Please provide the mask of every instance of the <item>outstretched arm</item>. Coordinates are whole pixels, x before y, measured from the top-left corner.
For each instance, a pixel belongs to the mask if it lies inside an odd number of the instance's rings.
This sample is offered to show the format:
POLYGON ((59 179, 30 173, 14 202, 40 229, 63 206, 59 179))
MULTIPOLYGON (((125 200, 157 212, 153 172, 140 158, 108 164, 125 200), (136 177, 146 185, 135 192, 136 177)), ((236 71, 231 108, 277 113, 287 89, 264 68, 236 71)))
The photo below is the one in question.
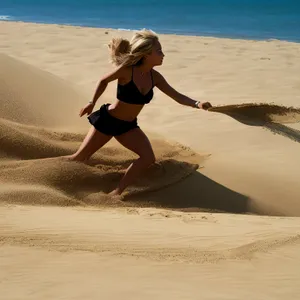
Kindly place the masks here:
POLYGON ((183 105, 188 106, 205 109, 212 107, 212 105, 208 102, 200 103, 202 102, 198 101, 192 99, 185 95, 180 93, 171 86, 170 86, 166 80, 160 73, 156 71, 155 74, 155 82, 157 87, 164 93, 173 99, 177 102, 183 105))

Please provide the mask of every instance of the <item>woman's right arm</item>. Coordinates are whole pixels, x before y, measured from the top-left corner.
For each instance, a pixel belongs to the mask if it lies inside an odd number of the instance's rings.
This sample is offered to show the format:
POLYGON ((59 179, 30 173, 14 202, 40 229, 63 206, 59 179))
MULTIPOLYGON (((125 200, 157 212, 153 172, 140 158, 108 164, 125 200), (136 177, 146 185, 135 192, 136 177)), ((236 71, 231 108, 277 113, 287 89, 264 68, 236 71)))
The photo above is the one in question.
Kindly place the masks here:
POLYGON ((126 69, 124 67, 120 67, 118 68, 112 72, 102 77, 97 87, 92 100, 84 107, 80 110, 79 116, 81 117, 86 114, 91 114, 96 103, 100 96, 102 95, 106 88, 109 82, 110 82, 123 77, 126 76, 125 71, 126 73, 126 69))
POLYGON ((94 96, 92 100, 92 103, 95 105, 99 97, 102 95, 106 88, 109 82, 113 81, 120 78, 124 76, 125 67, 120 67, 118 68, 112 72, 102 77, 96 89, 94 96))

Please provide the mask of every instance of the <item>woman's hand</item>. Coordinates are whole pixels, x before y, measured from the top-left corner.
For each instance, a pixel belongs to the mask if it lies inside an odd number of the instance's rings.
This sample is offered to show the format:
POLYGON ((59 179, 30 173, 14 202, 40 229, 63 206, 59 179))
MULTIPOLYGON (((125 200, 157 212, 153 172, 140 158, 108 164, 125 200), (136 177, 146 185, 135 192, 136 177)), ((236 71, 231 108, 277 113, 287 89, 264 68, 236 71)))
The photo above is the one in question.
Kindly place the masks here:
POLYGON ((81 117, 86 114, 88 115, 91 114, 95 105, 96 104, 90 103, 88 104, 80 110, 79 116, 81 117))
POLYGON ((208 102, 202 102, 204 103, 200 103, 199 102, 198 107, 201 109, 207 110, 212 107, 212 105, 208 102))

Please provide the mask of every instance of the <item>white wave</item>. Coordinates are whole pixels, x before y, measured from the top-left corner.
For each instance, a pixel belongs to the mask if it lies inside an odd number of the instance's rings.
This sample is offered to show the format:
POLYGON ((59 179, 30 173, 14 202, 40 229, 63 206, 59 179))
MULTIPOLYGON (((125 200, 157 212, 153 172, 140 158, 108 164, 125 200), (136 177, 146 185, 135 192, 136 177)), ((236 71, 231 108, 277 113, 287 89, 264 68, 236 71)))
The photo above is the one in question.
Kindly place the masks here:
POLYGON ((119 28, 116 30, 123 31, 134 31, 134 29, 127 29, 123 28, 119 28))
POLYGON ((0 15, 0 20, 10 20, 11 18, 11 16, 5 15, 0 15))

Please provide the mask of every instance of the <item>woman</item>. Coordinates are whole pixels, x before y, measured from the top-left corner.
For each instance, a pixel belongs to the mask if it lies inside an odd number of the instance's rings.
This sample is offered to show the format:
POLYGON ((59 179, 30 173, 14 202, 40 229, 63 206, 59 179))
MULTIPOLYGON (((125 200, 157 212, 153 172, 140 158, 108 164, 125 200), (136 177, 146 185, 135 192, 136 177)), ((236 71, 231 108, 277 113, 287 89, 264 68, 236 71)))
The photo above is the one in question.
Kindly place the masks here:
POLYGON ((130 43, 127 39, 113 39, 109 45, 111 53, 112 62, 118 66, 114 71, 102 78, 96 90, 93 99, 80 112, 80 117, 86 114, 92 126, 82 144, 76 153, 68 157, 72 160, 77 161, 87 161, 98 149, 102 147, 113 137, 125 147, 136 153, 140 157, 129 166, 119 184, 110 194, 113 195, 120 195, 141 173, 145 169, 155 162, 155 156, 150 142, 145 134, 139 127, 137 123, 137 117, 144 106, 150 102, 153 96, 153 88, 156 87, 179 103, 185 105, 197 108, 207 109, 211 107, 210 103, 201 103, 181 94, 171 87, 160 73, 153 69, 156 66, 162 65, 164 56, 161 45, 157 36, 154 32, 147 30, 143 30, 135 33, 130 43), (118 79, 117 94, 117 101, 112 104, 103 104, 100 109, 92 113, 97 100, 105 90, 108 83, 118 79))

